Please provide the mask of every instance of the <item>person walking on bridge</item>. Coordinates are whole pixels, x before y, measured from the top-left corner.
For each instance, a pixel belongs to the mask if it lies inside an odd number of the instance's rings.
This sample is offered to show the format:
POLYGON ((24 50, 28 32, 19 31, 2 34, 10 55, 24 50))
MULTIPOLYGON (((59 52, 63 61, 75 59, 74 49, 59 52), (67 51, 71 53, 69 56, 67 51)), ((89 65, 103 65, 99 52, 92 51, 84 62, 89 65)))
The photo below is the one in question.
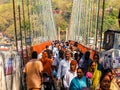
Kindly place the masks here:
POLYGON ((53 62, 49 57, 48 59, 48 54, 45 50, 42 54, 42 58, 39 60, 42 62, 43 66, 43 73, 47 73, 51 78, 53 81, 54 76, 53 78, 52 71, 52 62, 53 62))
POLYGON ((72 79, 77 76, 77 65, 78 67, 77 62, 76 60, 72 60, 70 64, 70 69, 66 71, 65 76, 64 74, 63 82, 65 89, 65 90, 69 90, 69 86, 71 82, 72 79))
MULTIPOLYGON (((39 60, 42 62, 43 66, 43 74, 47 73, 46 74, 49 78, 50 79, 49 82, 49 86, 47 89, 44 90, 48 90, 49 87, 49 89, 50 90, 51 90, 52 86, 54 87, 52 88, 56 88, 54 86, 54 77, 52 73, 52 65, 53 61, 49 58, 48 59, 48 54, 45 50, 42 54, 42 58, 39 60)), ((44 79, 43 82, 44 84, 44 79)), ((44 76, 45 75, 43 75, 43 76, 44 76)))
POLYGON ((32 58, 25 66, 24 70, 23 71, 25 74, 26 82, 27 86, 27 90, 41 90, 42 79, 42 75, 43 67, 42 62, 37 59, 38 54, 36 53, 38 52, 34 51, 32 53, 32 58))
POLYGON ((82 67, 84 70, 85 75, 86 73, 87 72, 89 67, 90 67, 90 64, 92 61, 90 57, 90 51, 86 51, 85 54, 84 54, 79 62, 79 67, 82 67))
MULTIPOLYGON (((63 79, 66 72, 66 71, 70 69, 70 64, 73 59, 71 57, 71 52, 67 50, 66 52, 65 50, 65 59, 64 59, 60 61, 57 73, 57 82, 63 81, 60 83, 62 83, 62 87, 61 85, 62 89, 63 90, 64 90, 63 79)), ((59 87, 59 86, 58 85, 58 87, 59 87)), ((58 90, 59 90, 59 89, 58 88, 58 90)))

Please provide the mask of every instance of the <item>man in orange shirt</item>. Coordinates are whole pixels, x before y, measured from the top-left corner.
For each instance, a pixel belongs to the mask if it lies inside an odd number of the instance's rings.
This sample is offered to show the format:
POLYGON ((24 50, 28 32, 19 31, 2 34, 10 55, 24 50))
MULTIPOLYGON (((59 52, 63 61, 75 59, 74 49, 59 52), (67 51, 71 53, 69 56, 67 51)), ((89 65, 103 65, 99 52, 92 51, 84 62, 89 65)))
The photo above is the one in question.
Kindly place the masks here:
POLYGON ((38 55, 36 51, 33 51, 32 54, 32 58, 25 66, 24 71, 26 78, 27 90, 41 90, 42 78, 42 76, 43 66, 41 61, 37 60, 37 57, 38 55))

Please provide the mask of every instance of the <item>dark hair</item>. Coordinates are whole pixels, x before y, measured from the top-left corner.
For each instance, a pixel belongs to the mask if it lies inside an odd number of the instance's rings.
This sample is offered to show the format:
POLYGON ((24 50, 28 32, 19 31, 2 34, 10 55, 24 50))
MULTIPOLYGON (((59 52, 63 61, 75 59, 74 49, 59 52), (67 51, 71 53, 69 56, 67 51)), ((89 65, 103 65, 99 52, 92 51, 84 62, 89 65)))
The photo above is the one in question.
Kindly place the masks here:
POLYGON ((96 54, 94 54, 93 59, 96 55, 97 56, 99 60, 99 56, 96 52, 96 54))
POLYGON ((95 61, 91 61, 90 64, 90 68, 94 62, 97 63, 95 61))
POLYGON ((32 59, 37 59, 37 57, 38 55, 36 51, 33 51, 32 54, 32 59))
MULTIPOLYGON (((109 75, 104 74, 103 73, 100 79, 100 84, 106 75, 107 76, 109 75)), ((111 82, 111 78, 109 76, 110 79, 111 82)))
POLYGON ((47 48, 50 46, 46 45, 46 49, 47 48))
POLYGON ((75 60, 79 59, 78 58, 78 53, 75 53, 74 56, 75 60))
POLYGON ((71 55, 72 58, 74 56, 72 52, 70 53, 71 55))
POLYGON ((85 59, 88 60, 90 56, 90 52, 88 51, 86 51, 85 54, 85 59))
POLYGON ((83 55, 83 53, 81 51, 79 54, 79 57, 82 57, 83 55))
POLYGON ((86 55, 90 55, 90 51, 86 51, 85 54, 86 55))
POLYGON ((108 69, 104 69, 102 73, 104 75, 105 75, 110 72, 112 73, 112 71, 109 67, 108 69))
POLYGON ((59 50, 59 58, 65 59, 64 58, 64 51, 63 50, 59 50))
POLYGON ((78 69, 81 69, 84 74, 84 68, 80 67, 78 67, 77 70, 78 72, 78 69))
POLYGON ((69 46, 69 42, 66 42, 66 46, 69 46))
POLYGON ((78 42, 75 42, 74 45, 76 48, 78 46, 78 42))

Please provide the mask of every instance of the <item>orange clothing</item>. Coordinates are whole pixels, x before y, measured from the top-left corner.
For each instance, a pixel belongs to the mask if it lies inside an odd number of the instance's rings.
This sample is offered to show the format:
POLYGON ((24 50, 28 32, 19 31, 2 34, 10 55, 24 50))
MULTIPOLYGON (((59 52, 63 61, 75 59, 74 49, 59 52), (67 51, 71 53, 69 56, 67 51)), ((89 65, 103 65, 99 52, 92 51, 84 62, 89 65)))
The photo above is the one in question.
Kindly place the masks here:
POLYGON ((52 70, 52 66, 51 68, 52 64, 53 61, 52 60, 48 58, 48 54, 45 52, 44 51, 42 58, 39 60, 42 62, 43 66, 43 72, 47 72, 51 77, 53 80, 52 70))
POLYGON ((52 78, 53 77, 52 72, 52 66, 51 68, 52 64, 52 60, 48 58, 47 58, 43 60, 41 60, 41 61, 43 65, 43 72, 47 72, 51 77, 52 78))
POLYGON ((27 88, 28 90, 32 88, 41 88, 41 85, 42 81, 41 83, 42 76, 41 78, 41 73, 43 70, 43 66, 41 62, 42 61, 35 60, 37 59, 33 59, 29 61, 25 66, 24 71, 26 74, 26 78, 27 88))

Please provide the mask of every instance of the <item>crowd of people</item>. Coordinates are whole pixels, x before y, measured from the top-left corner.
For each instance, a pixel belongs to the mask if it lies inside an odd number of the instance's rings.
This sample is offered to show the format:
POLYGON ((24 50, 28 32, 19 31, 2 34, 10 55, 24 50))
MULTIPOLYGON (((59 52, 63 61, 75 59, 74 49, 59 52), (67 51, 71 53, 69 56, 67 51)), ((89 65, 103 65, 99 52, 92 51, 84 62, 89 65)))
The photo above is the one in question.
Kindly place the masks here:
POLYGON ((84 53, 81 52, 80 48, 78 48, 78 44, 76 41, 73 45, 68 42, 55 40, 57 41, 53 41, 51 46, 46 46, 46 49, 42 52, 42 56, 38 58, 38 53, 35 51, 32 52, 32 58, 25 66, 23 71, 25 76, 25 81, 27 86, 27 90, 120 90, 120 82, 118 78, 116 78, 116 74, 115 69, 111 68, 103 67, 105 66, 101 63, 99 63, 99 53, 95 53, 92 60, 90 57, 90 51, 87 51, 84 53))

